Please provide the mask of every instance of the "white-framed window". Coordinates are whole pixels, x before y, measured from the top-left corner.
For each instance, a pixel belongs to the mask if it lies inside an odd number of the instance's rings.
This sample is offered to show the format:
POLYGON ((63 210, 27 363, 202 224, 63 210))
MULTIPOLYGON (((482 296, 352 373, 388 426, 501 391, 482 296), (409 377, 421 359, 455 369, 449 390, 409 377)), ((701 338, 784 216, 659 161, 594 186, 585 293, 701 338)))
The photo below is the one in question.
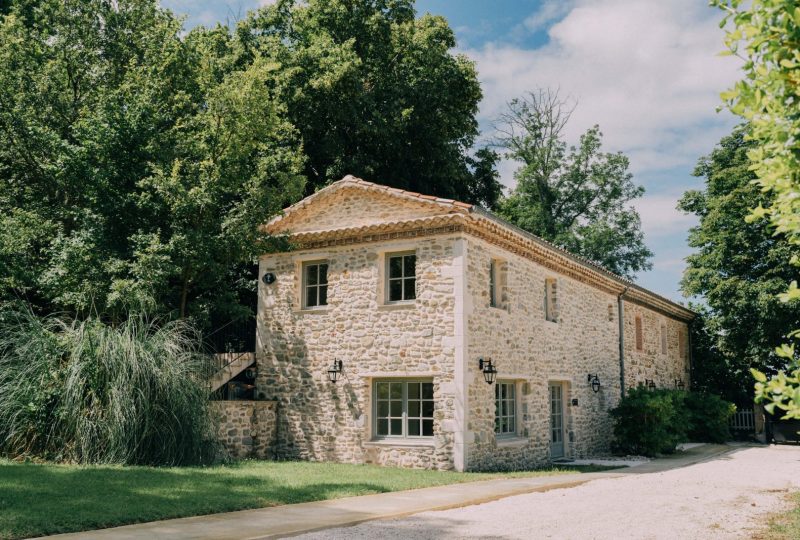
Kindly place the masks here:
POLYGON ((544 300, 545 308, 545 320, 553 322, 558 322, 558 300, 557 296, 558 288, 558 283, 556 278, 547 278, 545 281, 545 296, 544 300))
POLYGON ((302 302, 303 308, 312 309, 327 306, 328 272, 328 265, 327 261, 303 262, 302 269, 302 302))
POLYGON ((390 303, 412 301, 416 300, 416 255, 413 251, 404 253, 394 253, 386 255, 386 302, 390 303))
POLYGON ((429 380, 412 380, 392 379, 392 380, 376 380, 373 387, 374 405, 374 432, 375 438, 424 438, 433 436, 433 415, 434 411, 433 382, 429 380))
POLYGON ((516 435, 516 384, 512 381, 497 381, 495 385, 495 434, 498 436, 512 436, 516 435))

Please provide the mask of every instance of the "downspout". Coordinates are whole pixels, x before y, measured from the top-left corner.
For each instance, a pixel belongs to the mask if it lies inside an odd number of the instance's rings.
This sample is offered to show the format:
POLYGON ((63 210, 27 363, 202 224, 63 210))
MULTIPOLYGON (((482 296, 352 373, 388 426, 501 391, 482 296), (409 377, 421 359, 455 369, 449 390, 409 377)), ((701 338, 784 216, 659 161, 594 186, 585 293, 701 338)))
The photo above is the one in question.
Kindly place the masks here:
POLYGON ((618 310, 619 332, 619 354, 620 378, 621 398, 624 398, 625 394, 625 370, 624 347, 624 304, 623 295, 627 292, 629 287, 626 286, 624 290, 618 295, 618 310))

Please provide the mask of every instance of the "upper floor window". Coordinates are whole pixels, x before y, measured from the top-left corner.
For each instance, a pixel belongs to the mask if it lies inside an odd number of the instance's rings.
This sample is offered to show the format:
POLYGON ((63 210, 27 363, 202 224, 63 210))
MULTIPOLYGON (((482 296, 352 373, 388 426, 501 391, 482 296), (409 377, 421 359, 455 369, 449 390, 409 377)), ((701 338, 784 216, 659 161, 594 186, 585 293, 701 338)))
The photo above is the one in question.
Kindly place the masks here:
POLYGON ((323 261, 303 263, 303 308, 313 308, 327 305, 328 271, 328 263, 323 261))
POLYGON ((643 324, 641 315, 636 314, 635 319, 635 345, 637 351, 643 351, 643 324))
POLYGON ((496 407, 495 418, 495 433, 498 435, 506 435, 508 436, 516 434, 516 406, 515 383, 506 381, 498 381, 495 385, 495 403, 496 407))
POLYGON ((421 381, 392 380, 374 382, 375 408, 375 434, 377 438, 388 437, 433 437, 434 397, 434 386, 432 381, 421 381))
POLYGON ((545 281, 545 318, 547 321, 556 322, 558 321, 557 280, 554 278, 547 278, 545 281))
POLYGON ((667 354, 667 326, 663 321, 660 326, 661 354, 667 354))
POLYGON ((506 286, 506 271, 504 267, 504 262, 498 259, 491 259, 489 267, 489 307, 504 308, 504 293, 506 286))
POLYGON ((679 332, 679 355, 682 360, 685 356, 686 350, 686 335, 685 331, 682 327, 679 332))
POLYGON ((416 255, 413 253, 400 253, 387 255, 387 302, 398 302, 415 300, 416 296, 415 288, 416 286, 416 255))

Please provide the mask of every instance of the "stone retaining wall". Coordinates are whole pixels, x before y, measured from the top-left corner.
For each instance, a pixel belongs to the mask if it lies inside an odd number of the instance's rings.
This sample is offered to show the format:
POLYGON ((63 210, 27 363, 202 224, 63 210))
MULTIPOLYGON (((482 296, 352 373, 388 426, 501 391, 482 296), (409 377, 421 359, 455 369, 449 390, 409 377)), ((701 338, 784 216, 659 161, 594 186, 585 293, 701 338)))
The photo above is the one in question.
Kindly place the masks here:
POLYGON ((218 438, 229 455, 235 459, 253 458, 258 459, 269 459, 273 457, 273 446, 275 441, 277 413, 277 401, 213 401, 210 406, 219 419, 218 438))

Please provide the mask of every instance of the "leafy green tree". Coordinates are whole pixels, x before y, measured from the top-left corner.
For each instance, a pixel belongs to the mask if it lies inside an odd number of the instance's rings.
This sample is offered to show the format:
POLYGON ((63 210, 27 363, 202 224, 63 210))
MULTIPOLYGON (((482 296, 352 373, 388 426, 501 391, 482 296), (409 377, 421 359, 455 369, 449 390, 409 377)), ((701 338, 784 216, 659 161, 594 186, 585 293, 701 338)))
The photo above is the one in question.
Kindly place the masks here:
MULTIPOLYGON (((721 95, 733 113, 742 116, 751 125, 751 137, 757 144, 749 153, 758 182, 762 189, 770 194, 771 203, 768 207, 756 206, 748 219, 769 218, 777 233, 782 234, 793 244, 800 243, 800 156, 797 142, 800 137, 800 116, 797 111, 800 100, 800 8, 795 0, 713 0, 712 4, 726 11, 720 26, 729 25, 725 39, 729 54, 739 54, 745 61, 743 67, 744 77, 730 90, 721 95)), ((778 348, 779 354, 793 362, 788 376, 782 372, 769 380, 764 373, 755 370, 757 398, 769 400, 768 408, 783 410, 788 417, 800 418, 800 367, 792 344, 778 348)), ((788 302, 800 298, 800 288, 793 282, 781 298, 788 302)), ((791 262, 798 262, 794 255, 791 262)))
POLYGON ((457 42, 444 17, 429 15, 415 17, 413 0, 282 0, 251 13, 235 30, 243 48, 244 63, 259 53, 282 66, 275 86, 282 102, 286 104, 290 121, 300 130, 307 159, 305 170, 310 192, 349 173, 395 187, 493 206, 500 186, 490 172, 496 159, 488 150, 468 155, 479 129, 475 117, 482 96, 473 60, 451 53, 457 42))
POLYGON ((698 350, 698 364, 708 377, 708 382, 726 397, 740 403, 751 401, 750 367, 773 373, 784 367, 786 361, 775 353, 775 345, 785 339, 792 330, 800 325, 800 307, 797 302, 786 303, 778 300, 778 294, 785 290, 796 274, 796 269, 788 262, 798 249, 781 234, 774 234, 768 223, 761 221, 746 223, 744 219, 754 205, 769 205, 769 197, 756 186, 747 154, 756 144, 746 139, 747 129, 741 125, 730 135, 723 138, 709 156, 700 159, 693 175, 705 180, 704 190, 688 190, 679 202, 678 209, 699 217, 699 225, 690 230, 689 243, 697 251, 687 258, 687 267, 682 282, 682 290, 686 295, 703 297, 708 309, 702 325, 706 336, 697 336, 697 344, 708 344, 704 351, 698 350))
POLYGON ((644 194, 644 188, 633 183, 628 158, 621 153, 602 153, 602 135, 597 125, 583 133, 577 146, 568 147, 563 132, 573 110, 554 91, 540 90, 509 102, 508 110, 498 121, 498 146, 506 149, 508 157, 523 164, 515 173, 517 185, 509 197, 501 201, 499 213, 514 224, 564 248, 598 263, 615 273, 631 278, 636 272, 651 268, 652 252, 645 246, 638 213, 629 203, 644 194))
POLYGON ((304 186, 302 146, 275 91, 275 63, 256 54, 247 64, 238 63, 237 43, 226 28, 199 29, 182 38, 181 23, 154 0, 24 1, 14 2, 0 25, 0 213, 0 297, 26 299, 41 310, 65 310, 82 316, 93 312, 117 317, 132 309, 184 316, 192 313, 206 319, 214 312, 236 312, 242 291, 252 287, 247 266, 264 246, 256 226, 301 195, 304 186))

